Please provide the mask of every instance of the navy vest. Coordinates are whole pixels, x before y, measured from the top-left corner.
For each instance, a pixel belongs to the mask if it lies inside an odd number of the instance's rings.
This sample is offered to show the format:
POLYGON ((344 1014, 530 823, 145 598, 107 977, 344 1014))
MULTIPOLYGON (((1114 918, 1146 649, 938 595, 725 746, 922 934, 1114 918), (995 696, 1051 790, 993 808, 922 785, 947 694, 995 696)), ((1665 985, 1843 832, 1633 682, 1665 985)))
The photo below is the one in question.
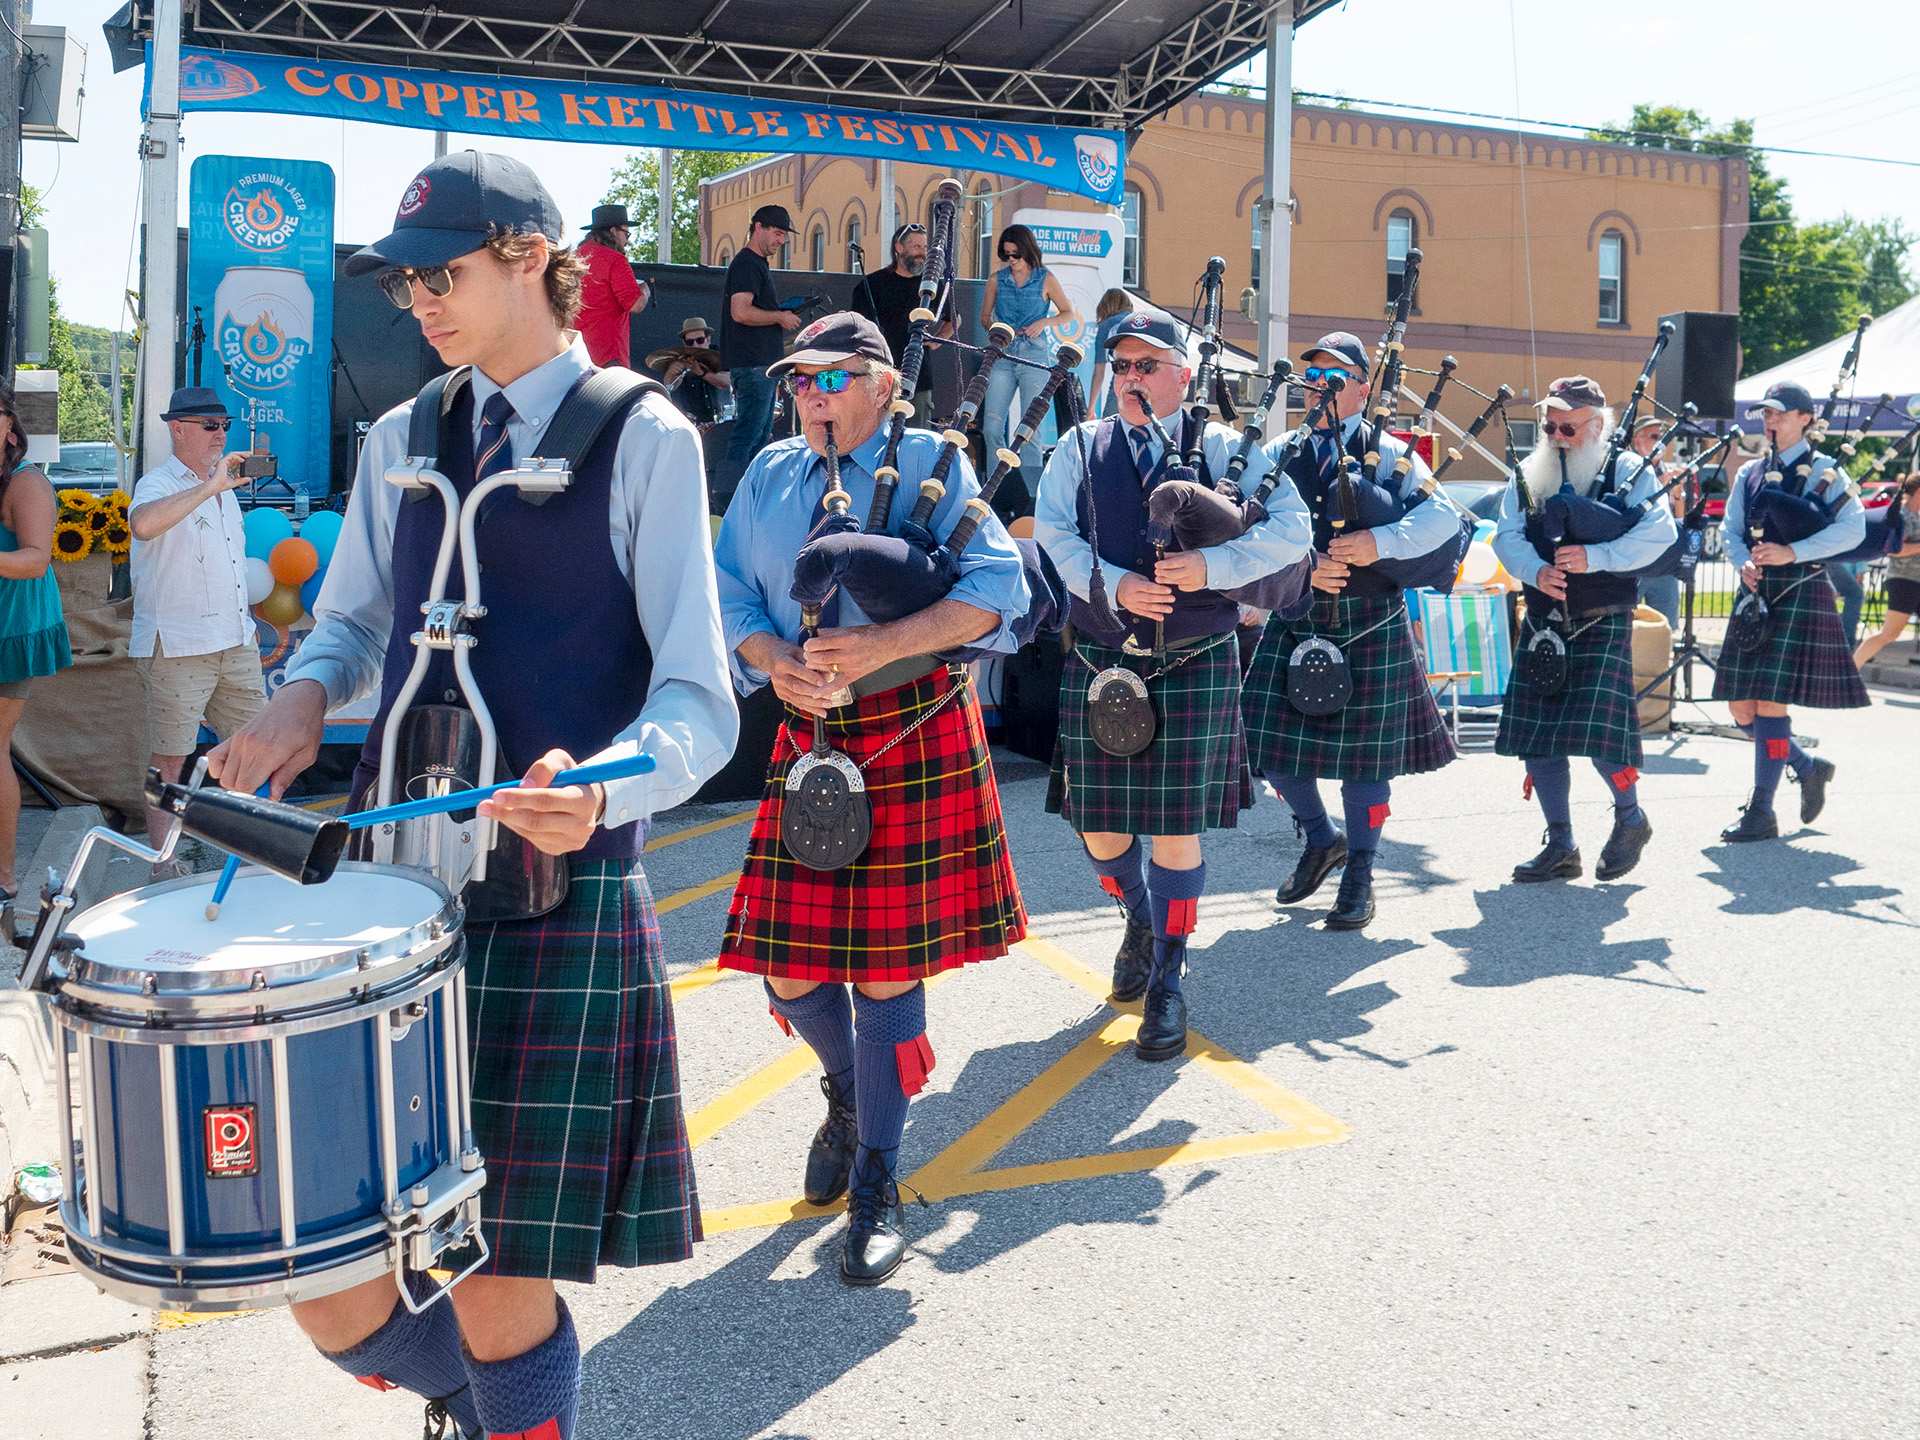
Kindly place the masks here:
MULTIPOLYGON (((1323 481, 1319 473, 1318 439, 1316 435, 1294 458, 1287 472, 1310 510, 1313 522, 1314 549, 1324 554, 1333 534, 1332 519, 1339 512, 1338 472, 1323 481)), ((1403 587, 1372 566, 1352 566, 1342 595, 1389 598, 1398 595, 1403 587)), ((1367 426, 1363 423, 1345 443, 1343 452, 1357 460, 1364 460, 1367 426)))
MULTIPOLYGON (((1162 455, 1152 473, 1143 482, 1117 415, 1098 423, 1088 447, 1089 484, 1076 496, 1076 513, 1081 536, 1089 534, 1088 494, 1097 507, 1099 561, 1152 579, 1155 553, 1147 534, 1147 493, 1165 478, 1170 456, 1162 455)), ((1213 589, 1190 592, 1175 590, 1174 609, 1165 622, 1165 640, 1172 642, 1229 633, 1238 623, 1238 604, 1213 589)), ((1084 600, 1073 596, 1070 613, 1077 632, 1088 636, 1099 634, 1084 600)), ((1137 645, 1152 646, 1156 627, 1153 621, 1132 616, 1129 629, 1137 645)), ((1203 449, 1196 478, 1209 486, 1212 481, 1203 449)), ((1184 447, 1191 419, 1183 412, 1176 438, 1184 447)))
MULTIPOLYGON (((570 487, 536 507, 511 490, 497 491, 486 501, 475 530, 487 614, 473 623, 472 670, 498 730, 501 779, 516 778, 549 749, 562 748, 581 761, 602 749, 638 715, 649 688, 653 658, 636 613, 633 588, 617 567, 610 542, 609 511, 615 460, 624 420, 635 400, 609 423, 572 472, 570 487)), ((387 716, 415 658, 410 636, 419 628, 440 538, 444 507, 431 494, 423 501, 402 500, 393 539, 394 620, 386 651, 379 708, 355 771, 356 794, 376 775, 387 716)), ((473 406, 471 386, 463 387, 442 426, 438 466, 463 498, 473 489, 473 406)), ((597 831, 578 855, 593 859, 636 858, 645 842, 639 821, 597 831)), ((449 655, 435 653, 415 700, 417 704, 463 703, 449 655)), ((465 598, 461 566, 456 559, 444 598, 465 598)))

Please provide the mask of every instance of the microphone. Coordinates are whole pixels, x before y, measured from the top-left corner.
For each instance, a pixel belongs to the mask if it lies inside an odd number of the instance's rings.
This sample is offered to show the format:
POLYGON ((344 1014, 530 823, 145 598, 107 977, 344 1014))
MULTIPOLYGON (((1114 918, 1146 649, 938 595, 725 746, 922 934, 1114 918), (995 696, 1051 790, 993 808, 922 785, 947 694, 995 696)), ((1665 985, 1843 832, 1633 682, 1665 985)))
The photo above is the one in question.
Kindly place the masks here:
POLYGON ((847 243, 847 249, 854 254, 864 255, 863 247, 856 241, 849 240, 847 243))

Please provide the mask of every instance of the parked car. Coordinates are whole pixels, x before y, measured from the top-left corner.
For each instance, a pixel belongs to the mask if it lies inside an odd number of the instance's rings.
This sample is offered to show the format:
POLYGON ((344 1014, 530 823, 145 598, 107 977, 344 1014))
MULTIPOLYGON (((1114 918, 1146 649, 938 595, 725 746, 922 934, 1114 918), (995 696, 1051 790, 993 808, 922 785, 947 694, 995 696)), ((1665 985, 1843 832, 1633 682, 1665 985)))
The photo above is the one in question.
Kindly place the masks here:
POLYGON ((1442 481, 1446 493, 1455 503, 1479 520, 1498 521, 1503 495, 1509 484, 1503 480, 1475 480, 1453 481, 1442 481))
POLYGON ((46 474, 54 488, 78 488, 105 492, 113 489, 117 481, 116 450, 110 442, 68 442, 62 444, 60 458, 47 467, 46 474))

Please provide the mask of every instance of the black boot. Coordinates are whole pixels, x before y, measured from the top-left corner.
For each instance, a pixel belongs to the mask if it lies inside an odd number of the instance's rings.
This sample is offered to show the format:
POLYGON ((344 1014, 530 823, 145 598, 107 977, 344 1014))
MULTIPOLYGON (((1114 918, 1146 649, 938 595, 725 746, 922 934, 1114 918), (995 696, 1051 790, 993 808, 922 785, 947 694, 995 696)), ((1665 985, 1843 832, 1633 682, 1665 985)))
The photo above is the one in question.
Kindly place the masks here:
POLYGON ((1650 821, 1642 810, 1636 822, 1630 822, 1617 813, 1611 833, 1601 853, 1595 874, 1598 881, 1611 881, 1627 874, 1638 864, 1642 853, 1653 833, 1650 821))
POLYGON ((904 1208, 892 1166, 896 1153, 862 1150, 852 1173, 848 1204, 849 1224, 841 1266, 841 1277, 846 1284, 859 1287, 873 1287, 890 1278, 903 1262, 907 1249, 904 1227, 904 1208))
MULTIPOLYGON (((1141 1026, 1136 1038, 1136 1052, 1143 1061, 1157 1062, 1174 1058, 1184 1053, 1188 1029, 1187 1007, 1182 990, 1176 985, 1163 983, 1163 973, 1156 972, 1146 992, 1141 1026)), ((1181 961, 1176 959, 1171 962, 1177 966, 1181 961)))
POLYGON ((839 1198, 847 1189, 857 1140, 856 1109, 850 1073, 842 1094, 825 1075, 821 1076, 821 1087, 827 1102, 827 1116, 816 1132, 808 1152, 805 1171, 804 1194, 808 1202, 822 1207, 839 1198))
POLYGON ((1325 920, 1325 929, 1344 931, 1363 929, 1374 917, 1376 912, 1373 896, 1372 871, 1373 851, 1350 852, 1334 907, 1325 920))
POLYGON ((1128 916, 1125 933, 1114 960, 1110 1000, 1120 1002, 1134 1001, 1145 993, 1151 973, 1154 937, 1151 925, 1128 916))
POLYGON ((1332 871, 1347 862, 1349 855, 1347 837, 1336 829, 1334 839, 1325 846, 1308 846, 1301 856, 1289 881, 1276 892, 1276 901, 1282 905, 1299 904, 1314 894, 1332 871))
POLYGON ((1742 843, 1777 839, 1779 834, 1777 818, 1770 806, 1763 805, 1756 793, 1742 809, 1741 820, 1721 832, 1721 840, 1730 843, 1742 843))
POLYGON ((1815 759, 1808 775, 1797 780, 1801 787, 1800 806, 1800 820, 1803 825, 1810 825, 1822 811, 1826 802, 1826 789, 1836 772, 1835 763, 1825 759, 1815 759))
POLYGON ((1513 880, 1523 883, 1535 883, 1555 879, 1573 879, 1583 875, 1583 863, 1577 847, 1554 840, 1550 831, 1544 836, 1545 848, 1531 860, 1515 867, 1513 871, 1513 880))
POLYGON ((422 1440, 485 1440, 480 1430, 464 1428, 450 1411, 446 1399, 437 1398, 428 1401, 425 1408, 422 1440))

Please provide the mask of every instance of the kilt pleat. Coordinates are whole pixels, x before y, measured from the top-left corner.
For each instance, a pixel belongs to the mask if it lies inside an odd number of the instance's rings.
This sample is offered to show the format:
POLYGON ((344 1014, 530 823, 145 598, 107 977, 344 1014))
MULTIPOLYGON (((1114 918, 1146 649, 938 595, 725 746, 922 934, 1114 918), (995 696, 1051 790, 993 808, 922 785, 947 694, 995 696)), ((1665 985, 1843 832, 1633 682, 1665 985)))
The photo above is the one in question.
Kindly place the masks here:
MULTIPOLYGON (((813 871, 789 857, 780 841, 785 779, 797 752, 810 746, 812 720, 790 713, 778 731, 765 788, 727 920, 718 965, 768 976, 820 982, 896 982, 916 979, 1004 954, 1026 932, 1026 913, 1014 878, 996 783, 977 703, 970 687, 862 772, 873 816, 872 837, 863 855, 837 872, 813 871)), ((831 746, 857 762, 864 762, 941 701, 955 681, 946 670, 864 698, 828 717, 831 746)))
POLYGON ((1713 694, 1715 700, 1759 701, 1812 708, 1838 709, 1867 707, 1870 701, 1836 609, 1834 590, 1823 570, 1775 601, 1805 571, 1803 566, 1770 567, 1762 573, 1761 594, 1771 608, 1772 633, 1756 651, 1745 655, 1725 645, 1716 660, 1713 694))
MULTIPOLYGON (((1236 828, 1239 812, 1252 806, 1254 795, 1240 715, 1240 666, 1236 637, 1231 633, 1200 645, 1200 653, 1146 683, 1158 723, 1156 738, 1141 754, 1130 757, 1109 756, 1092 742, 1087 693, 1097 671, 1120 664, 1145 677, 1161 663, 1081 640, 1062 670, 1059 729, 1046 803, 1048 812, 1062 814, 1076 831, 1156 836, 1197 835, 1211 828, 1236 828)), ((1178 660, 1183 651, 1169 651, 1168 661, 1178 660)))
POLYGON ((474 1129, 488 1175, 481 1202, 483 1231, 492 1253, 481 1274, 591 1282, 597 1265, 632 1267, 685 1259, 702 1234, 679 1083, 674 1017, 653 901, 638 860, 572 861, 568 897, 559 909, 539 919, 473 927, 468 933, 467 998, 472 1051, 474 1129))
POLYGON ((1250 761, 1254 773, 1276 777, 1292 775, 1356 781, 1379 780, 1436 770, 1457 757, 1436 703, 1406 617, 1393 614, 1404 604, 1399 597, 1322 596, 1306 616, 1290 621, 1275 615, 1265 625, 1245 685, 1243 704, 1250 761), (1341 710, 1325 717, 1302 714, 1287 698, 1287 665, 1297 645, 1318 634, 1344 651, 1353 674, 1353 695, 1341 710))
MULTIPOLYGON (((1590 757, 1618 766, 1641 767, 1643 748, 1635 701, 1631 650, 1632 616, 1624 612, 1572 623, 1571 630, 1588 627, 1568 642, 1568 680, 1560 694, 1547 696, 1527 685, 1517 663, 1507 685, 1495 746, 1498 754, 1525 758, 1590 757)), ((1529 617, 1520 625, 1519 646, 1523 649, 1535 629, 1529 617)))

